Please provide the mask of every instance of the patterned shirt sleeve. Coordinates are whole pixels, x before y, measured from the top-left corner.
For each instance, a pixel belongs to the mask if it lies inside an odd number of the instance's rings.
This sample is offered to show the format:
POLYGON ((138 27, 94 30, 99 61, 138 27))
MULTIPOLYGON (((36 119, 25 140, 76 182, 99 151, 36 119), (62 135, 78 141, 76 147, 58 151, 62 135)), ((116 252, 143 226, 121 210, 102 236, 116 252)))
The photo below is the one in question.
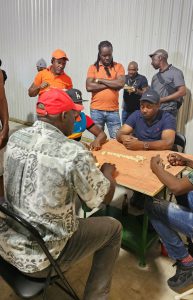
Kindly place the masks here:
POLYGON ((93 155, 89 151, 84 148, 83 150, 78 153, 76 157, 73 161, 73 173, 72 171, 74 189, 81 199, 86 203, 88 207, 93 208, 98 207, 103 201, 105 196, 108 192, 110 187, 110 182, 96 166, 95 161, 93 155))

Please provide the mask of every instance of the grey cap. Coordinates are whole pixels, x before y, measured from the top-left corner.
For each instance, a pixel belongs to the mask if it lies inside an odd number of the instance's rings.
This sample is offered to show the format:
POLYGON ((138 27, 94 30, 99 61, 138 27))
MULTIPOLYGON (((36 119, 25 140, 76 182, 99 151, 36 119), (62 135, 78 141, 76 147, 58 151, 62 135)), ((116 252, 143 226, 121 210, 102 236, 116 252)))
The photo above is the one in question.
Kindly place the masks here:
POLYGON ((46 61, 42 58, 38 60, 36 64, 37 67, 42 67, 46 68, 47 66, 47 65, 46 61))
POLYGON ((147 101, 151 103, 156 104, 160 102, 160 97, 158 93, 154 90, 150 88, 151 89, 149 89, 144 93, 142 95, 140 99, 140 101, 147 101))
POLYGON ((168 52, 166 50, 162 49, 159 49, 157 50, 153 53, 148 56, 152 57, 156 55, 159 55, 167 59, 168 57, 168 52))

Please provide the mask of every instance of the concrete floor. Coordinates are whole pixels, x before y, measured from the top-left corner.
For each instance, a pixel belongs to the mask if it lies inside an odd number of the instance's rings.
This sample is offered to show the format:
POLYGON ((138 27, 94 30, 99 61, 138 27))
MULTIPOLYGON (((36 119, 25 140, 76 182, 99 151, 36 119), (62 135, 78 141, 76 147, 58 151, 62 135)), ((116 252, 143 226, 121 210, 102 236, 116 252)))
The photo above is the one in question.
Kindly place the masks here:
MULTIPOLYGON (((120 254, 115 266, 111 291, 110 298, 109 300, 145 300, 149 299, 154 300, 169 300, 174 299, 175 293, 168 288, 166 281, 175 271, 169 258, 160 256, 160 245, 156 242, 149 252, 147 260, 149 265, 145 268, 139 268, 137 258, 132 254, 121 249, 120 254)), ((67 277, 79 296, 82 297, 91 262, 91 258, 88 258, 76 265, 70 270, 67 273, 67 277)), ((1 291, 0 300, 17 300, 19 299, 0 277, 1 291)), ((49 295, 48 299, 63 300, 71 300, 67 297, 54 286, 49 289, 48 295, 49 295)), ((40 300, 42 296, 37 296, 34 300, 40 300)))
MULTIPOLYGON (((175 268, 172 267, 172 261, 167 257, 160 256, 160 244, 156 241, 147 254, 147 268, 140 268, 138 265, 138 260, 135 255, 122 249, 115 266, 110 297, 110 300, 172 300, 176 294, 167 287, 167 279, 175 274, 175 268)), ((66 274, 68 279, 79 296, 82 297, 92 258, 90 257, 74 266, 66 274)), ((0 296, 0 300, 17 300, 19 299, 0 276, 1 291, 0 296)), ((48 291, 49 299, 61 300, 71 300, 67 296, 60 292, 57 287, 53 286, 48 291)), ((11 123, 10 124, 11 131, 18 129, 23 125, 11 123)), ((116 200, 121 200, 120 196, 121 192, 118 189, 115 196, 116 200)), ((113 201, 116 206, 121 201, 113 201)), ((37 300, 43 299, 39 296, 33 299, 37 300)), ((190 296, 183 299, 193 299, 193 296, 190 296)))

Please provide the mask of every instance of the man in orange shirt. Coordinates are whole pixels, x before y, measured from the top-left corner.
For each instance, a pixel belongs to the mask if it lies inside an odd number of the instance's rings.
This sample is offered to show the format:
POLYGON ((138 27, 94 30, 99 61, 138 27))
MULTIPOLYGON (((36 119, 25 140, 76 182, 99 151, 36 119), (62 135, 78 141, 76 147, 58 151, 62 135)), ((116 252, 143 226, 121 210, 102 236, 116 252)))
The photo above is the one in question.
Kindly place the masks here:
POLYGON ((66 62, 69 60, 66 54, 63 50, 57 49, 52 53, 51 66, 39 72, 38 73, 28 91, 28 93, 30 97, 34 97, 46 91, 51 87, 53 88, 57 88, 61 89, 65 91, 72 88, 72 81, 70 77, 64 72, 64 69, 66 65, 66 62))
POLYGON ((101 41, 98 47, 99 52, 97 60, 94 65, 90 65, 87 75, 86 86, 87 92, 92 92, 91 109, 91 117, 97 125, 98 125, 104 130, 105 123, 106 124, 111 138, 116 138, 116 133, 120 127, 121 123, 119 113, 119 105, 118 101, 119 91, 124 85, 124 77, 125 73, 124 69, 122 65, 113 61, 113 55, 112 57, 113 48, 111 43, 107 41, 101 41))

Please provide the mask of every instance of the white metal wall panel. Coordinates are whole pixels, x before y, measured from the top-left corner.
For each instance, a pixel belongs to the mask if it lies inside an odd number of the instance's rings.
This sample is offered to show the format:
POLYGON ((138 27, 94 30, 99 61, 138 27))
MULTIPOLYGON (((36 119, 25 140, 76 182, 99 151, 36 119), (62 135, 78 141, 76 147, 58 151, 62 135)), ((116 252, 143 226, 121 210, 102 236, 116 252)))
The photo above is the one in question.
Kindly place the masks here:
MULTIPOLYGON (((35 62, 43 56, 49 63, 52 51, 57 48, 63 48, 67 53, 70 59, 65 70, 72 78, 75 87, 81 89, 85 98, 90 96, 85 89, 85 82, 88 66, 96 60, 98 43, 103 40, 110 40, 114 47, 114 59, 120 62, 127 68, 128 61, 135 60, 139 63, 140 72, 148 77, 149 83, 155 71, 151 66, 148 54, 160 47, 169 51, 169 61, 183 70, 189 91, 184 108, 179 117, 178 128, 186 133, 187 139, 187 152, 193 153, 193 140, 191 136, 191 131, 193 127, 193 107, 192 103, 193 81, 193 25, 192 21, 193 15, 193 0, 54 0, 0 0, 0 57, 3 62, 3 68, 7 71, 8 77, 6 84, 6 89, 9 106, 10 116, 22 120, 32 120, 35 110, 36 98, 28 98, 27 91, 36 73, 35 62)), ((89 113, 89 104, 85 109, 89 113)), ((120 97, 120 107, 121 105, 122 91, 120 97)))

